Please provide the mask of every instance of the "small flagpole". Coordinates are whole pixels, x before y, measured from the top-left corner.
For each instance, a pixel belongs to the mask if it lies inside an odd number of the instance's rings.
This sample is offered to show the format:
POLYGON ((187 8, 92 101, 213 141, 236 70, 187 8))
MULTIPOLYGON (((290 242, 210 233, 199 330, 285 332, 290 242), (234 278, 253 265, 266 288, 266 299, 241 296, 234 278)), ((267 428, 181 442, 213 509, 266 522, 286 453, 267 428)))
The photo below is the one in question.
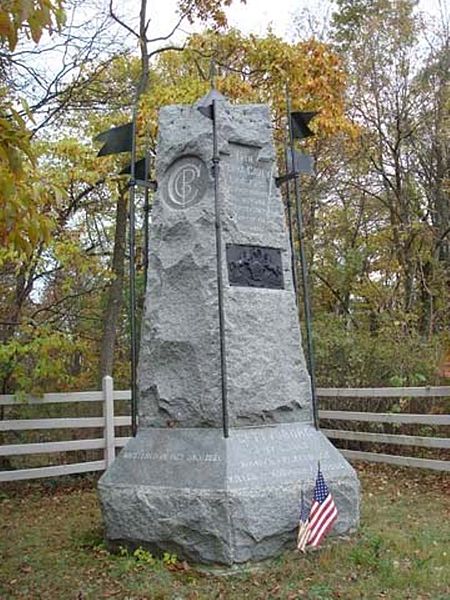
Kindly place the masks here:
MULTIPOLYGON (((312 320, 308 280, 308 272, 304 244, 304 230, 300 196, 299 179, 298 174, 294 179, 294 187, 297 223, 297 239, 299 246, 302 276, 303 298, 305 317, 309 369, 311 388, 314 427, 318 430, 318 418, 316 389, 315 372, 315 364, 312 331, 312 320)), ((291 105, 288 84, 286 86, 286 98, 289 134, 292 167, 294 171, 295 159, 294 138, 293 133, 291 111, 291 105)))
POLYGON ((136 324, 136 294, 135 271, 135 199, 136 177, 136 140, 137 118, 137 105, 139 96, 137 95, 133 105, 131 161, 129 188, 129 269, 130 313, 129 317, 130 321, 130 328, 131 346, 130 350, 131 358, 131 419, 132 437, 136 436, 137 430, 137 347, 136 324))
POLYGON ((220 155, 218 150, 217 127, 217 107, 216 100, 212 99, 212 106, 213 136, 213 156, 212 160, 213 166, 214 188, 215 219, 216 237, 216 254, 219 322, 220 352, 221 378, 222 410, 223 433, 225 438, 229 438, 229 416, 228 411, 226 353, 225 330, 225 324, 223 292, 222 255, 222 235, 221 214, 219 198, 220 155))
MULTIPOLYGON (((292 206, 291 208, 290 188, 289 181, 287 181, 286 190, 286 199, 287 215, 289 238, 291 254, 291 266, 294 290, 295 292, 295 299, 297 305, 298 303, 298 292, 297 269, 297 261, 293 239, 292 206)), ((287 135, 285 135, 284 142, 284 147, 286 171, 287 175, 290 172, 288 158, 288 154, 289 150, 288 145, 287 135)), ((291 169, 294 171, 294 164, 291 169)))
POLYGON ((144 190, 144 261, 144 294, 146 293, 147 285, 149 260, 148 256, 149 250, 149 215, 150 211, 149 192, 148 180, 150 168, 150 156, 148 152, 146 152, 145 159, 145 178, 144 180, 146 184, 144 190))

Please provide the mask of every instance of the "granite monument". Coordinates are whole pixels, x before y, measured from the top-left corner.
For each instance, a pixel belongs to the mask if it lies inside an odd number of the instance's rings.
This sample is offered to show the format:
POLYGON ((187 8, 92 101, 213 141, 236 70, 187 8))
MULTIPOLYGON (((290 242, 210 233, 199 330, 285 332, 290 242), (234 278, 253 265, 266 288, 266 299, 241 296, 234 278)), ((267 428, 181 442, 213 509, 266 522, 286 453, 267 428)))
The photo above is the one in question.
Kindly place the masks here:
POLYGON ((149 270, 138 370, 139 402, 139 426, 137 436, 131 439, 98 483, 108 542, 147 548, 153 551, 169 551, 194 562, 230 565, 265 559, 295 546, 301 489, 311 498, 318 460, 340 513, 333 531, 336 535, 356 528, 359 517, 359 485, 354 470, 312 422, 309 378, 302 352, 297 308, 292 278, 290 248, 280 192, 275 184, 276 166, 269 109, 264 105, 234 105, 215 93, 194 106, 168 106, 161 109, 157 153, 157 191, 151 222, 149 270), (218 309, 218 267, 222 277, 228 424, 228 438, 223 432, 223 386, 218 309), (212 166, 213 146, 212 121, 197 109, 214 99, 217 149, 220 164, 215 188, 212 166), (222 241, 218 260, 214 198, 218 192, 222 241))

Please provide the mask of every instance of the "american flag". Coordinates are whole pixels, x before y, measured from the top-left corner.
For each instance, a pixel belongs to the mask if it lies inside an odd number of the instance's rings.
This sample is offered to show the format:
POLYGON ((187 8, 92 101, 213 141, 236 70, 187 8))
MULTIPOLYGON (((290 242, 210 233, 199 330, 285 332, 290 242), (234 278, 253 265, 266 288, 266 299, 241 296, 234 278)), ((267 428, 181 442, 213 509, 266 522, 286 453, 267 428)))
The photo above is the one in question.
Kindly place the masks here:
POLYGON ((325 481, 319 465, 315 486, 313 503, 309 515, 307 544, 314 547, 318 545, 327 532, 330 530, 337 518, 337 509, 325 481))
POLYGON ((297 540, 297 549, 304 553, 306 546, 308 537, 309 529, 309 522, 308 518, 309 516, 309 512, 306 505, 304 501, 304 495, 302 489, 301 498, 301 502, 299 524, 299 528, 297 540))

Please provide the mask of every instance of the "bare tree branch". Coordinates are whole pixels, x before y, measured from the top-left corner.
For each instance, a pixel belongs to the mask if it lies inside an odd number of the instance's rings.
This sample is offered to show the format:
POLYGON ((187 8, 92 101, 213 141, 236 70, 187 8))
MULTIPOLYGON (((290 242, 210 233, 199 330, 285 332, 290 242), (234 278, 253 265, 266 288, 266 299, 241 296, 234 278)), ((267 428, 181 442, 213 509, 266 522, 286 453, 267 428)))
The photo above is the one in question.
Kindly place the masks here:
POLYGON ((139 39, 140 37, 138 33, 132 29, 132 28, 119 18, 117 16, 114 12, 113 7, 113 0, 110 0, 109 9, 109 13, 112 18, 120 25, 124 28, 130 33, 134 36, 139 39))

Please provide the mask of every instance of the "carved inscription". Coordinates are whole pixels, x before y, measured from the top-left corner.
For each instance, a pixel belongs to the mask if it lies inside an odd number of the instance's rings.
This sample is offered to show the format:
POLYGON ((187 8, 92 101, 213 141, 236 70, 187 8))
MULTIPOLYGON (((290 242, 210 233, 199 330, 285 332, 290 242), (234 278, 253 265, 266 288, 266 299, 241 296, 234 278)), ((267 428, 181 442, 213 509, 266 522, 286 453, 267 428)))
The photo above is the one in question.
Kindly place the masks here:
POLYGON ((311 449, 315 448, 314 455, 321 463, 322 467, 326 473, 346 472, 342 463, 336 463, 333 450, 318 443, 309 430, 299 430, 295 428, 281 428, 267 428, 234 432, 231 446, 228 452, 228 458, 212 449, 193 452, 186 446, 178 449, 174 447, 163 452, 158 447, 148 448, 125 449, 121 456, 135 464, 150 463, 145 472, 152 473, 152 477, 159 477, 175 469, 192 474, 192 468, 199 473, 208 472, 221 478, 226 460, 228 473, 227 478, 229 485, 251 490, 267 485, 268 475, 270 473, 271 486, 284 484, 292 481, 292 471, 299 471, 313 483, 317 469, 316 462, 310 460, 311 449))
POLYGON ((226 170, 230 197, 230 206, 233 217, 241 228, 251 233, 260 233, 265 231, 268 224, 278 212, 278 204, 276 198, 273 194, 274 188, 274 166, 272 162, 258 160, 260 149, 234 143, 229 143, 230 155, 226 170))
POLYGON ((323 468, 327 473, 343 471, 342 463, 336 463, 333 451, 318 444, 316 439, 308 430, 286 429, 275 428, 262 430, 246 431, 246 434, 236 441, 237 445, 232 459, 233 467, 229 479, 231 485, 259 485, 266 481, 269 470, 272 484, 292 480, 292 469, 300 469, 303 473, 308 472, 312 482, 317 470, 317 465, 309 459, 313 446, 315 450, 314 456, 320 460, 323 468))
POLYGON ((284 289, 281 251, 277 249, 255 246, 227 244, 226 251, 229 279, 230 285, 249 287, 256 287, 274 289, 284 289))
POLYGON ((216 454, 204 454, 206 455, 197 454, 187 455, 183 453, 160 453, 148 451, 124 451, 123 456, 125 458, 133 460, 148 460, 166 462, 176 462, 199 463, 218 462, 222 462, 223 458, 216 454))
POLYGON ((276 445, 281 442, 286 446, 289 442, 293 442, 295 448, 306 451, 314 441, 314 437, 306 429, 286 428, 288 427, 281 428, 274 427, 261 430, 250 430, 246 431, 245 437, 239 440, 239 444, 246 448, 257 446, 268 449, 277 447, 267 442, 274 442, 276 445))
POLYGON ((194 206, 200 202, 204 195, 208 184, 208 177, 207 168, 204 162, 199 158, 195 156, 184 156, 175 160, 169 167, 165 175, 163 197, 166 203, 171 207, 177 209, 185 209, 194 206))

